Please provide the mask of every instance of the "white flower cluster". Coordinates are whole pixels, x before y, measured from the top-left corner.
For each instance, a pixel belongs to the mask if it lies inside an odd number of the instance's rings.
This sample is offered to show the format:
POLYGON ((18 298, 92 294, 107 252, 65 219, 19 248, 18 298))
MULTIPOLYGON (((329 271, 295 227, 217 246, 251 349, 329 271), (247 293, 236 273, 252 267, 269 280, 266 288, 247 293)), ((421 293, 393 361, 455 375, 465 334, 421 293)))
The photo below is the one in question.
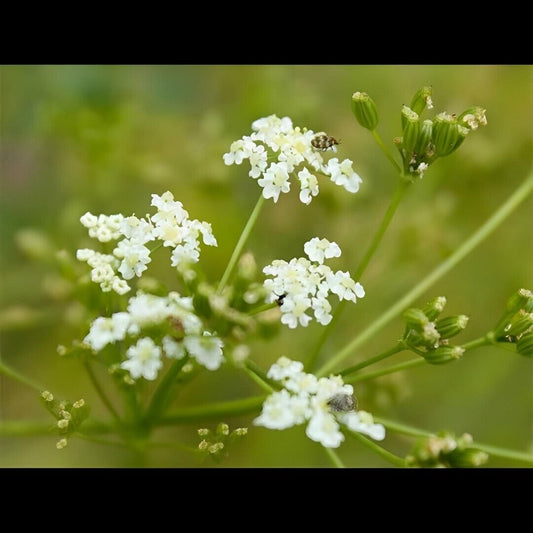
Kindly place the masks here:
POLYGON ((91 276, 92 281, 100 284, 102 291, 107 292, 112 290, 122 295, 131 290, 126 280, 141 276, 151 261, 150 250, 146 245, 148 242, 158 240, 163 241, 163 246, 172 248, 171 265, 179 270, 186 270, 188 265, 199 261, 200 235, 205 245, 218 246, 209 223, 191 219, 180 201, 175 201, 172 194, 168 191, 160 195, 152 194, 151 205, 157 207, 157 212, 154 216, 146 215, 146 219, 133 216, 125 217, 121 214, 96 216, 87 211, 79 220, 88 230, 89 236, 103 243, 119 240, 112 254, 103 254, 87 248, 77 250, 77 258, 88 263, 92 267, 91 276))
POLYGON ((139 291, 136 296, 130 298, 126 312, 118 312, 109 317, 98 317, 92 323, 89 332, 83 341, 95 351, 99 351, 109 344, 128 339, 131 343, 126 352, 127 359, 121 363, 121 367, 129 371, 132 378, 143 377, 148 380, 156 379, 158 371, 162 366, 162 353, 172 359, 179 359, 188 354, 200 364, 211 370, 217 370, 224 359, 222 350, 223 341, 204 329, 201 319, 194 313, 192 298, 180 296, 177 292, 172 292, 163 297, 144 293, 139 291), (151 337, 143 337, 143 328, 165 324, 170 324, 176 332, 176 338, 165 334, 159 347, 151 337))
POLYGON ((327 299, 330 292, 337 295, 340 300, 350 300, 355 303, 357 297, 362 298, 365 294, 363 286, 351 278, 349 272, 339 271, 335 272, 328 266, 323 264, 324 260, 341 255, 341 250, 337 243, 315 237, 304 244, 304 250, 309 259, 304 257, 294 258, 287 262, 283 260, 276 260, 262 269, 264 273, 274 278, 264 280, 264 287, 269 293, 268 302, 278 301, 282 314, 281 321, 293 330, 299 324, 306 327, 312 317, 305 312, 312 308, 316 320, 322 325, 326 325, 332 320, 331 305, 327 299))
POLYGON ((344 435, 341 431, 341 426, 345 426, 350 430, 366 434, 376 440, 383 440, 385 436, 385 428, 380 424, 375 424, 371 414, 364 411, 354 411, 353 386, 343 383, 341 376, 335 376, 318 378, 312 374, 303 372, 303 363, 282 356, 269 369, 267 376, 283 385, 282 389, 269 395, 263 404, 261 413, 254 421, 254 425, 280 430, 307 422, 306 435, 312 440, 321 443, 324 447, 337 448, 344 441, 344 435), (344 405, 348 408, 338 408, 344 405))
POLYGON ((241 164, 246 158, 250 165, 249 176, 258 180, 258 184, 263 188, 262 194, 265 199, 272 198, 274 202, 278 201, 280 193, 287 193, 290 189, 289 175, 296 170, 301 164, 308 165, 312 170, 305 166, 295 174, 300 184, 300 201, 307 205, 319 193, 318 180, 312 172, 320 173, 329 177, 336 184, 343 187, 349 192, 356 193, 362 180, 352 167, 353 162, 348 159, 339 162, 338 158, 332 158, 326 164, 320 150, 314 147, 312 143, 315 133, 307 128, 294 127, 289 117, 278 118, 275 114, 257 120, 252 123, 253 132, 232 143, 229 151, 222 156, 226 165, 241 164))

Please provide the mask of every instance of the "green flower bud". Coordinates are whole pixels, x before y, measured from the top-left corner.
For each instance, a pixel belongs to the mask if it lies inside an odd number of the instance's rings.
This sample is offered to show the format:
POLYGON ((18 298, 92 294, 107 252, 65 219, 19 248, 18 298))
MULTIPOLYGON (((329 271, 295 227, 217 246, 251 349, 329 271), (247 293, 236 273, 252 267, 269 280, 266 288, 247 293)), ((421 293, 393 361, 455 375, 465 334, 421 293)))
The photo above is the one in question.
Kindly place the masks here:
POLYGON ((467 128, 470 130, 474 130, 481 126, 487 125, 486 110, 478 106, 473 107, 469 108, 459 115, 457 120, 458 124, 467 128))
POLYGON ((518 353, 527 357, 533 357, 533 332, 528 332, 520 337, 516 343, 516 347, 518 353))
POLYGON ((352 94, 351 103, 351 108, 353 113, 359 124, 363 127, 372 131, 377 127, 378 119, 377 109, 375 103, 367 93, 361 92, 356 92, 352 94))
POLYGON ((513 315, 509 317, 506 314, 506 319, 501 321, 494 332, 495 338, 499 339, 518 336, 527 332, 533 325, 533 313, 528 313, 523 309, 521 309, 513 315))
POLYGON ((423 354, 424 359, 430 364, 444 364, 461 358, 465 351, 462 347, 458 346, 447 345, 443 345, 433 350, 429 350, 428 352, 423 354))
POLYGON ((417 143, 420 129, 419 115, 406 106, 403 106, 401 116, 403 136, 402 137, 402 145, 408 154, 411 154, 414 150, 417 143))
POLYGON ((435 324, 436 328, 440 335, 444 339, 448 339, 460 333, 465 329, 469 319, 469 317, 465 315, 456 315, 447 317, 437 320, 435 324))
POLYGON ((426 325, 430 321, 426 315, 421 309, 415 308, 408 308, 403 314, 403 316, 406 321, 407 326, 418 327, 426 325))
POLYGON ((459 136, 456 118, 445 112, 438 114, 434 121, 432 135, 432 140, 435 146, 435 153, 438 157, 442 157, 451 154, 455 149, 459 136))
POLYGON ((458 124, 457 129, 458 133, 458 137, 454 147, 453 150, 454 151, 461 145, 466 137, 470 131, 469 129, 464 127, 458 124))
POLYGON ((456 468, 465 468, 478 467, 483 465, 489 460, 489 455, 484 451, 474 448, 465 448, 463 449, 457 448, 447 456, 450 466, 456 468))
POLYGON ((426 86, 418 90, 415 94, 413 98, 409 107, 415 112, 420 115, 424 110, 427 106, 430 110, 433 106, 431 98, 432 92, 432 87, 426 86))
POLYGON ((434 298, 427 303, 422 309, 427 318, 432 321, 435 320, 444 309, 447 302, 447 298, 443 296, 439 296, 434 298))
POLYGON ((421 123, 420 127, 420 131, 418 137, 417 142, 414 149, 417 154, 421 156, 425 155, 429 150, 432 137, 433 122, 428 118, 421 123))
POLYGON ((507 302, 506 306, 506 310, 512 313, 519 311, 521 308, 528 312, 533 312, 533 292, 527 289, 521 288, 516 293, 511 296, 507 302))

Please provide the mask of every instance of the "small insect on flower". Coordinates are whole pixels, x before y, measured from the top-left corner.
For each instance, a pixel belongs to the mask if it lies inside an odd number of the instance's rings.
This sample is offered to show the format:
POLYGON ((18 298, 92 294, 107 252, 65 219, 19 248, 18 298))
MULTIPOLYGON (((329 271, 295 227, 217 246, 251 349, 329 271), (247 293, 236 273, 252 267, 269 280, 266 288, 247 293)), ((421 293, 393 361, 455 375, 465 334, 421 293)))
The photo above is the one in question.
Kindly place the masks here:
POLYGON ((282 306, 285 298, 288 295, 285 293, 281 295, 274 301, 279 305, 277 306, 282 306))
POLYGON ((334 151, 336 151, 336 145, 340 143, 333 137, 328 135, 324 132, 319 132, 311 139, 311 144, 315 149, 323 151, 327 150, 331 148, 334 151))
POLYGON ((347 394, 337 394, 328 401, 328 404, 333 411, 338 412, 346 412, 354 410, 357 408, 357 401, 354 396, 347 394))

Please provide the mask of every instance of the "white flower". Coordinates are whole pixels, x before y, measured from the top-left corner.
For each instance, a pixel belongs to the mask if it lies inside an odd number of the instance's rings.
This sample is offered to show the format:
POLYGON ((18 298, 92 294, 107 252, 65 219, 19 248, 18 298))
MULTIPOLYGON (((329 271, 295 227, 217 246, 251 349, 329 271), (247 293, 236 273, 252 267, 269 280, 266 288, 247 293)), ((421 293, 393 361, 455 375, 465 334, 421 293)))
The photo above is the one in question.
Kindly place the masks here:
POLYGON ((299 324, 306 327, 311 319, 311 317, 305 313, 311 306, 311 299, 307 297, 298 294, 293 296, 287 296, 284 298, 282 306, 280 308, 282 312, 281 322, 293 330, 299 324))
POLYGON ((84 339, 85 343, 91 346, 92 350, 99 351, 108 344, 125 338, 130 322, 129 314, 124 312, 118 312, 109 317, 99 317, 95 319, 91 325, 90 330, 84 339))
POLYGON ((113 254, 122 261, 118 269, 124 279, 127 280, 131 279, 135 276, 140 277, 147 268, 146 264, 151 263, 150 250, 145 246, 129 239, 124 239, 119 242, 117 247, 113 250, 113 254))
POLYGON ((385 429, 383 425, 374 423, 372 415, 364 411, 353 411, 346 413, 340 413, 337 418, 351 430, 365 434, 376 440, 383 440, 385 437, 385 429))
POLYGON ((338 158, 333 158, 328 161, 326 169, 327 174, 329 174, 331 180, 337 185, 344 187, 349 192, 354 193, 358 192, 360 184, 362 180, 358 174, 354 172, 352 166, 353 162, 351 160, 347 159, 339 163, 338 158))
POLYGON ((350 276, 348 272, 338 271, 335 274, 331 273, 327 278, 327 282, 331 291, 338 296, 340 300, 350 300, 356 303, 356 297, 362 298, 365 294, 363 286, 358 282, 356 283, 350 276))
POLYGON ((281 382, 284 388, 269 395, 263 404, 261 414, 253 420, 253 424, 267 428, 281 430, 307 422, 306 436, 328 448, 336 448, 345 440, 341 429, 343 424, 350 430, 366 434, 377 440, 382 440, 386 434, 383 425, 375 424, 371 415, 363 411, 354 412, 353 385, 344 384, 341 376, 322 377, 318 379, 312 374, 303 372, 301 363, 282 356, 271 367, 266 376, 281 382))
POLYGON ((333 448, 338 448, 344 439, 344 434, 340 431, 339 426, 334 416, 326 412, 319 410, 313 415, 308 424, 306 430, 306 435, 312 440, 321 443, 324 447, 333 448))
POLYGON ((183 204, 179 201, 174 200, 174 196, 170 191, 166 191, 160 196, 156 194, 151 195, 152 198, 151 205, 158 208, 158 212, 151 217, 152 222, 158 224, 163 221, 175 221, 178 225, 184 220, 188 218, 188 212, 183 208, 183 204))
POLYGON ((162 339, 163 349, 167 357, 174 359, 182 359, 185 355, 185 350, 182 342, 177 341, 169 335, 167 335, 162 339))
POLYGON ((296 375, 302 372, 303 368, 303 363, 299 361, 294 361, 285 356, 282 356, 272 365, 267 373, 267 377, 268 377, 277 381, 282 381, 288 378, 294 377, 296 375))
POLYGON ((259 179, 258 182, 263 188, 263 196, 265 199, 272 198, 274 202, 277 202, 281 191, 285 193, 290 190, 290 186, 289 177, 287 169, 287 164, 283 162, 279 163, 272 163, 263 174, 263 178, 259 179))
POLYGON ((296 424, 296 418, 291 408, 291 394, 285 389, 269 395, 263 404, 262 413, 255 419, 253 424, 263 426, 269 429, 285 429, 291 427, 296 424))
POLYGON ((314 237, 309 241, 304 244, 304 250, 310 260, 322 264, 326 258, 339 257, 341 256, 341 250, 337 243, 331 242, 324 238, 320 240, 318 237, 314 237))
POLYGON ((85 214, 80 217, 80 221, 83 226, 87 228, 91 228, 96 226, 98 222, 98 217, 97 217, 89 212, 86 212, 85 214))
POLYGON ((295 172, 300 183, 300 201, 307 205, 319 191, 317 178, 311 173, 310 169, 329 176, 336 183, 350 192, 357 192, 361 179, 352 169, 352 161, 346 160, 339 163, 338 159, 330 166, 324 162, 323 153, 311 145, 316 133, 306 128, 294 127, 292 121, 289 117, 278 118, 275 114, 255 120, 252 124, 252 134, 233 142, 229 151, 222 156, 226 165, 236 164, 240 165, 245 159, 249 160, 250 167, 249 176, 258 180, 258 184, 263 188, 263 196, 277 202, 281 193, 290 192, 289 174, 295 172), (268 161, 273 161, 268 167, 268 161))
POLYGON ((315 237, 304 244, 304 249, 309 258, 293 258, 288 262, 278 259, 263 268, 263 273, 274 277, 264 280, 263 286, 267 293, 266 302, 273 302, 278 300, 282 314, 281 319, 282 323, 293 329, 299 325, 306 327, 312 317, 305 312, 309 309, 313 309, 315 318, 321 325, 327 325, 332 319, 331 311, 332 307, 327 298, 330 292, 337 295, 340 300, 347 299, 356 302, 356 297, 362 298, 365 294, 363 287, 352 279, 348 272, 337 271, 333 272, 329 266, 322 264, 327 259, 341 256, 341 250, 337 243, 315 237))
POLYGON ((224 344, 222 340, 206 331, 202 336, 196 335, 186 336, 184 339, 184 345, 189 354, 195 358, 197 362, 204 366, 210 370, 214 370, 218 369, 224 359, 222 348, 224 344))
POLYGON ((138 244, 144 244, 155 239, 153 234, 154 226, 149 222, 143 219, 140 219, 135 216, 124 217, 121 223, 120 230, 122 234, 131 242, 138 244))
POLYGON ((298 172, 298 177, 300 181, 301 187, 300 195, 299 197, 301 202, 307 205, 312 201, 312 196, 317 196, 319 192, 318 182, 317 177, 311 174, 307 168, 305 168, 298 172))
POLYGON ((132 378, 135 379, 142 377, 151 381, 156 379, 158 371, 162 367, 161 354, 161 348, 155 344, 151 338, 146 337, 138 340, 136 344, 129 347, 126 353, 128 359, 122 362, 120 366, 124 369, 129 371, 132 378))
POLYGON ((169 316, 169 308, 167 298, 150 294, 146 294, 139 291, 136 296, 130 298, 127 309, 131 317, 131 322, 141 327, 148 324, 156 324, 161 322, 169 316))

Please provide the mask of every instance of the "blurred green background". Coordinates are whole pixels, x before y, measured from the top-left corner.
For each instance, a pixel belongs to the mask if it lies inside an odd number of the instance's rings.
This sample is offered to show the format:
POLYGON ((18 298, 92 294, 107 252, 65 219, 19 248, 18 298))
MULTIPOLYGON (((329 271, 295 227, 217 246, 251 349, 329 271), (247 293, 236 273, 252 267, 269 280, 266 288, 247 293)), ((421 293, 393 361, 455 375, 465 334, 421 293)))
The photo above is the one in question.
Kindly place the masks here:
MULTIPOLYGON (((369 133, 357 124, 349 108, 353 91, 367 91, 376 102, 380 118, 379 133, 394 154, 392 139, 400 133, 400 109, 422 85, 432 85, 435 108, 427 116, 443 111, 458 113, 475 104, 486 108, 488 125, 471 134, 457 152, 436 162, 409 192, 361 282, 368 293, 356 306, 347 306, 323 353, 333 353, 387 309, 471 235, 524 179, 532 165, 533 115, 533 67, 529 65, 79 65, 5 65, 1 67, 1 347, 3 360, 59 395, 72 401, 84 396, 96 417, 108 417, 78 361, 60 359, 55 348, 85 334, 78 309, 47 250, 65 250, 72 255, 88 238, 78 219, 84 212, 145 215, 150 209, 150 194, 171 190, 193 217, 211 222, 219 248, 202 247, 201 264, 212 282, 218 280, 261 190, 242 166, 226 167, 221 159, 233 140, 250 133, 252 120, 272 114, 291 117, 295 125, 326 132, 341 140, 338 157, 352 159, 363 181, 359 194, 351 195, 329 182, 321 182, 321 192, 308 207, 299 202, 295 186, 275 204, 266 203, 248 244, 259 265, 303 255, 303 244, 315 235, 337 241, 344 254, 331 265, 338 269, 353 270, 365 251, 396 187, 396 175, 369 133)), ((533 374, 531 360, 500 350, 485 347, 450 365, 424 366, 355 386, 360 407, 380 416, 433 431, 469 432, 480 442, 532 452, 533 424, 533 374)), ((415 303, 422 304, 434 296, 447 296, 446 314, 468 314, 471 322, 458 340, 465 342, 485 333, 499 317, 507 298, 520 287, 533 288, 533 202, 530 197, 480 246, 415 303)), ((249 426, 249 434, 235 445, 222 467, 330 467, 324 450, 305 436, 303 426, 279 432, 253 427, 249 416, 225 420, 231 427, 249 426)), ((122 449, 73 439, 65 449, 57 451, 55 436, 0 438, 0 467, 133 467, 132 454, 122 449)), ((225 367, 216 372, 204 372, 180 396, 175 406, 234 399, 263 392, 243 374, 225 367)), ((301 360, 316 343, 322 329, 313 322, 307 329, 287 330, 274 340, 252 342, 252 358, 265 370, 281 355, 301 360)), ((53 422, 33 390, 0 376, 0 419, 53 422)), ((173 449, 153 449, 148 467, 211 467, 215 464, 173 449)), ((403 331, 398 317, 345 363, 352 364, 391 347, 403 331)), ((390 465, 349 438, 337 452, 347 466, 386 467, 390 465)), ((196 447, 198 426, 215 428, 217 421, 162 431, 161 438, 196 447)), ((389 433, 383 445, 404 457, 414 440, 389 433)), ((487 466, 524 466, 492 457, 487 466)))

